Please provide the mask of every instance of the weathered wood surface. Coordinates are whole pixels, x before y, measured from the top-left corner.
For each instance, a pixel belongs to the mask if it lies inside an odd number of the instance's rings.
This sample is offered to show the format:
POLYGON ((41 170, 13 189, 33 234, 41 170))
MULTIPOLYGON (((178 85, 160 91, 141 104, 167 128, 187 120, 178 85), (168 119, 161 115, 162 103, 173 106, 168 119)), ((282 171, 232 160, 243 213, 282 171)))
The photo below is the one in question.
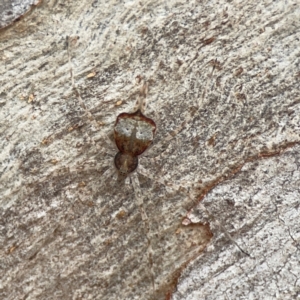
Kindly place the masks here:
POLYGON ((256 299, 295 298, 299 293, 299 226, 297 222, 299 208, 300 72, 299 67, 300 11, 297 1, 247 1, 69 1, 43 1, 18 23, 0 31, 0 133, 1 137, 0 224, 0 299, 144 299, 256 299), (149 177, 138 175, 141 193, 131 182, 122 186, 107 175, 113 168, 113 157, 117 150, 109 144, 116 115, 122 112, 132 112, 144 80, 149 84, 147 115, 156 121, 158 130, 153 146, 140 160, 139 171, 148 170, 149 177), (245 255, 223 232, 223 227, 250 256, 245 255), (207 218, 206 211, 196 205, 203 199, 214 218, 207 218), (176 134, 167 142, 166 137, 178 128, 176 134), (273 285, 266 292, 265 285, 273 285))
POLYGON ((0 28, 3 28, 9 26, 15 22, 16 22, 22 18, 26 13, 29 13, 32 8, 39 3, 39 0, 20 0, 22 1, 16 0, 1 0, 0 5, 0 28))
MULTIPOLYGON (((173 299, 298 299, 300 290, 299 273, 300 275, 299 254, 300 228, 299 219, 300 147, 298 146, 287 151, 281 155, 245 164, 240 172, 233 178, 223 183, 210 192, 203 202, 205 206, 212 214, 217 215, 221 224, 236 238, 235 242, 251 255, 245 255, 223 235, 218 233, 223 229, 219 228, 217 223, 212 224, 215 237, 210 247, 183 272, 173 299)), ((203 221, 203 212, 197 210, 189 216, 195 222, 203 221)))

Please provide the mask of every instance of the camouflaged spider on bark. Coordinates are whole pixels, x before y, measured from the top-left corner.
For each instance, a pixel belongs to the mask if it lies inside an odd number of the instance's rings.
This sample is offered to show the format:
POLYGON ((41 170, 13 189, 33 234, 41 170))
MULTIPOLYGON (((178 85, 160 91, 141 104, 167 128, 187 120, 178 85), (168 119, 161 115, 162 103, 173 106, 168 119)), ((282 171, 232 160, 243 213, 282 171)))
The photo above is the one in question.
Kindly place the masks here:
MULTIPOLYGON (((195 226, 195 231, 189 226, 185 230, 181 225, 181 219, 196 198, 197 190, 194 186, 199 183, 189 176, 190 170, 185 166, 187 155, 183 153, 183 160, 174 159, 173 153, 177 154, 177 159, 185 145, 189 147, 189 130, 182 130, 190 127, 197 118, 198 104, 189 108, 185 103, 182 107, 180 117, 176 119, 178 110, 166 107, 167 119, 172 125, 164 123, 161 135, 157 134, 156 122, 163 119, 152 120, 145 110, 148 87, 148 82, 136 82, 133 88, 128 88, 127 84, 121 87, 125 92, 120 93, 120 98, 138 102, 136 107, 129 111, 120 113, 108 121, 115 137, 113 148, 106 144, 111 144, 112 140, 99 125, 111 111, 103 107, 113 100, 96 100, 100 108, 87 108, 86 103, 88 96, 84 96, 85 102, 76 87, 71 68, 72 85, 78 101, 85 112, 83 117, 88 117, 86 134, 83 139, 86 151, 81 151, 83 158, 74 171, 86 185, 79 193, 80 200, 94 199, 96 213, 92 219, 89 213, 88 218, 89 225, 106 242, 98 245, 99 252, 97 258, 108 252, 110 263, 117 269, 126 269, 126 276, 131 283, 125 286, 115 282, 123 277, 117 271, 114 277, 108 277, 108 284, 122 287, 130 296, 125 299, 137 299, 135 295, 140 295, 140 299, 162 299, 169 291, 169 287, 174 284, 173 278, 183 264, 182 260, 187 261, 202 249, 206 242, 211 236, 206 227, 195 226), (188 238, 184 232, 191 230, 188 238), (189 244, 189 240, 194 240, 196 244, 189 244), (92 161, 92 169, 87 165, 92 161), (137 93, 137 84, 141 86, 137 93), (168 260, 172 256, 172 263, 168 260)), ((155 106, 155 115, 160 113, 161 106, 155 106)), ((181 93, 175 97, 180 98, 181 93)))
POLYGON ((152 142, 156 131, 156 126, 155 122, 151 119, 145 116, 142 112, 142 108, 140 107, 133 113, 122 113, 117 117, 116 122, 114 126, 114 136, 115 142, 119 151, 114 158, 114 162, 117 169, 121 175, 125 176, 131 172, 135 171, 138 165, 138 156, 145 152, 152 142))
MULTIPOLYGON (((144 205, 144 200, 145 196, 141 190, 138 174, 142 175, 153 180, 153 176, 139 164, 139 158, 149 147, 152 143, 154 139, 156 131, 156 123, 150 118, 144 115, 146 104, 146 99, 148 91, 148 83, 143 83, 141 87, 136 105, 132 113, 123 112, 118 115, 113 128, 115 145, 119 151, 115 155, 113 161, 108 162, 108 169, 102 173, 102 177, 109 187, 111 187, 110 191, 112 198, 118 191, 121 185, 131 183, 134 191, 135 202, 139 209, 144 225, 144 236, 147 240, 148 264, 150 270, 149 273, 151 277, 153 295, 156 289, 155 282, 155 276, 153 268, 153 263, 149 220, 144 205)), ((75 86, 74 88, 81 105, 89 116, 90 113, 86 109, 80 95, 75 86)), ((95 121, 94 117, 90 114, 90 119, 95 121)), ((107 137, 103 136, 106 141, 111 140, 107 137)), ((94 144, 98 148, 100 147, 95 142, 94 144)), ((122 216, 125 211, 121 211, 122 216)), ((160 179, 154 181, 160 182, 160 179)))
MULTIPOLYGON (((167 180, 155 173, 150 173, 143 165, 139 165, 139 158, 148 148, 150 153, 153 148, 160 149, 163 153, 162 145, 166 144, 180 132, 192 118, 185 119, 175 130, 162 140, 158 142, 150 149, 150 147, 154 140, 157 128, 156 123, 150 118, 145 115, 145 111, 146 99, 148 91, 148 86, 145 82, 141 88, 137 103, 132 113, 124 112, 118 115, 114 124, 114 140, 118 150, 110 164, 109 168, 104 172, 102 176, 111 187, 116 189, 111 191, 114 195, 120 185, 114 185, 115 179, 113 175, 117 173, 118 184, 127 183, 131 182, 134 192, 135 202, 139 209, 143 224, 144 237, 147 241, 148 268, 147 275, 151 275, 152 289, 152 295, 150 299, 156 299, 155 296, 160 288, 160 284, 157 280, 159 273, 154 251, 155 243, 153 240, 156 234, 152 229, 153 217, 148 217, 147 212, 151 216, 149 212, 146 208, 153 199, 148 196, 149 191, 143 189, 140 181, 139 174, 151 180, 153 184, 159 184, 166 188, 170 187, 173 193, 176 192, 186 197, 193 198, 188 189, 184 189, 181 185, 176 185, 171 183, 167 180)), ((210 214, 202 204, 199 204, 203 211, 207 212, 209 218, 215 222, 225 233, 229 240, 233 242, 245 255, 250 255, 241 248, 216 219, 215 217, 210 214)), ((149 160, 154 158, 148 156, 144 159, 149 160)), ((121 209, 119 216, 123 215, 124 211, 121 209)), ((183 220, 182 224, 185 225, 183 220)))

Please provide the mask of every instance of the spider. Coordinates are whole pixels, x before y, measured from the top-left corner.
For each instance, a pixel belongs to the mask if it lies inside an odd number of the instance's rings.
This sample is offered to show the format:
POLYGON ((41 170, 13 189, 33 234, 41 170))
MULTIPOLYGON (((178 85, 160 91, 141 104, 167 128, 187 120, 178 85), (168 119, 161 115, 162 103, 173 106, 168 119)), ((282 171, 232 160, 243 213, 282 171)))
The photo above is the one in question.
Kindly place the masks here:
MULTIPOLYGON (((126 267, 123 272, 122 278, 131 276, 134 283, 123 287, 128 299, 134 299, 137 292, 127 290, 132 285, 136 286, 145 299, 162 299, 175 283, 173 278, 182 265, 197 255, 211 237, 211 233, 206 225, 193 226, 190 232, 186 236, 181 224, 168 228, 164 228, 164 224, 159 223, 163 214, 169 214, 173 218, 179 220, 186 215, 186 208, 178 209, 179 205, 174 203, 184 202, 183 198, 189 198, 188 203, 192 203, 195 196, 190 193, 190 187, 194 187, 192 182, 180 180, 181 182, 160 174, 163 167, 159 158, 166 161, 171 155, 173 151, 178 151, 177 140, 178 135, 194 118, 194 110, 169 134, 160 140, 156 141, 159 118, 151 119, 146 109, 148 90, 148 83, 145 79, 141 85, 135 108, 130 112, 124 112, 115 117, 114 129, 114 141, 104 134, 97 140, 90 140, 98 151, 95 164, 101 165, 100 178, 93 175, 92 169, 85 169, 84 164, 74 169, 81 172, 87 171, 89 180, 96 183, 89 194, 95 199, 105 198, 99 202, 99 211, 95 218, 94 225, 101 217, 102 227, 108 226, 109 230, 106 234, 108 248, 107 252, 113 257, 125 263, 126 267), (122 246, 122 254, 115 254, 111 245, 118 240, 120 236, 126 240, 126 246, 122 246), (167 265, 167 259, 169 255, 173 256, 174 265, 171 272, 163 268, 167 265), (133 252, 141 257, 127 260, 128 252, 133 252), (122 224, 117 233, 112 233, 114 228, 119 225, 117 220, 121 220, 122 224), (189 254, 181 256, 181 248, 185 250, 189 254), (150 291, 145 292, 145 285, 152 286, 150 291), (148 166, 155 168, 155 173, 148 170, 148 166), (192 248, 186 241, 194 240, 192 248), (175 247, 169 239, 176 239, 175 247), (108 144, 108 151, 101 144, 108 144), (137 207, 140 214, 135 213, 137 207), (97 186, 102 182, 101 189, 97 186), (156 214, 161 216, 156 220, 156 214), (108 160, 104 153, 108 153, 108 160), (134 221, 140 217, 141 221, 134 221), (130 200, 133 194, 134 201, 130 200)), ((100 130, 95 117, 85 106, 80 94, 75 85, 71 69, 72 85, 80 105, 95 128, 100 130)), ((113 284, 117 286, 116 279, 110 279, 108 285, 113 284)), ((117 284, 122 286, 122 282, 117 284)))
MULTIPOLYGON (((153 144, 157 128, 155 121, 146 115, 145 110, 147 101, 148 87, 148 83, 144 82, 141 87, 136 105, 131 113, 120 113, 116 118, 113 130, 114 132, 114 142, 107 136, 102 137, 110 147, 112 151, 108 151, 111 157, 108 161, 108 169, 101 174, 103 179, 110 188, 107 194, 109 198, 121 189, 125 192, 124 198, 121 202, 126 200, 126 189, 132 185, 134 192, 135 204, 139 209, 140 214, 143 224, 144 235, 147 241, 146 251, 147 253, 148 267, 151 279, 152 291, 148 299, 157 299, 159 284, 157 281, 157 271, 154 266, 156 262, 154 258, 155 254, 152 246, 153 240, 153 233, 151 229, 153 220, 148 217, 148 213, 144 201, 151 200, 148 187, 145 191, 145 186, 149 180, 153 183, 163 187, 167 192, 172 193, 176 192, 181 195, 182 191, 179 192, 180 188, 169 182, 162 177, 156 176, 150 172, 139 163, 139 158, 144 156, 144 160, 150 161, 155 165, 155 156, 151 158, 151 153, 156 152, 156 150, 162 148, 164 144, 169 142, 185 126, 186 122, 184 122, 174 131, 162 141, 153 144), (112 158, 112 152, 115 152, 113 160, 112 158)), ((122 218, 124 214, 131 214, 125 209, 120 209, 117 216, 122 218)), ((79 92, 75 89, 81 106, 85 108, 79 92)), ((107 152, 98 146, 100 152, 107 152)), ((95 120, 91 115, 90 119, 95 120)), ((85 114, 90 114, 87 110, 85 114)))
MULTIPOLYGON (((154 121, 143 114, 142 111, 143 110, 142 105, 138 105, 138 109, 133 113, 130 114, 126 113, 122 113, 117 117, 116 122, 114 128, 114 136, 115 142, 119 151, 116 155, 114 161, 116 167, 120 174, 124 176, 128 174, 133 172, 137 168, 138 164, 138 156, 145 152, 145 151, 150 145, 153 141, 156 129, 156 125, 154 121)), ((146 85, 144 87, 146 90, 146 85)))

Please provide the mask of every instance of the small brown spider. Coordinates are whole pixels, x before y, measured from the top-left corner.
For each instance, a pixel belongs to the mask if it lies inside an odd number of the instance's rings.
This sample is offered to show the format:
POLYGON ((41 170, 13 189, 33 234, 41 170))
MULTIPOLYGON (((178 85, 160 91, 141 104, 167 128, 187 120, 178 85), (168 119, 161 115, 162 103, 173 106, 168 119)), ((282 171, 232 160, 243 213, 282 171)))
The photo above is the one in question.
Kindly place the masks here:
POLYGON ((149 147, 153 140, 155 133, 156 129, 156 125, 154 121, 146 116, 141 112, 141 107, 136 112, 132 113, 122 113, 117 117, 116 122, 114 126, 114 134, 115 142, 119 151, 114 158, 114 162, 116 167, 120 174, 125 176, 130 173, 137 169, 138 163, 138 156, 142 154, 149 147))

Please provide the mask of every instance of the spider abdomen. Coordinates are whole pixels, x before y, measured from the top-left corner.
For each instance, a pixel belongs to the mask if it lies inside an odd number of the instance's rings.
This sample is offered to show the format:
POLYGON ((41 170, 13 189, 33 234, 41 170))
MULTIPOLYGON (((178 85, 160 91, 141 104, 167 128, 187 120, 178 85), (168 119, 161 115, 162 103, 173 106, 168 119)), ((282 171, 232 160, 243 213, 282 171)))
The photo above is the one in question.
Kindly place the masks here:
POLYGON ((119 172, 123 175, 127 175, 127 174, 132 172, 137 168, 138 164, 138 156, 132 156, 132 155, 120 152, 118 152, 115 157, 114 160, 115 165, 119 172))

